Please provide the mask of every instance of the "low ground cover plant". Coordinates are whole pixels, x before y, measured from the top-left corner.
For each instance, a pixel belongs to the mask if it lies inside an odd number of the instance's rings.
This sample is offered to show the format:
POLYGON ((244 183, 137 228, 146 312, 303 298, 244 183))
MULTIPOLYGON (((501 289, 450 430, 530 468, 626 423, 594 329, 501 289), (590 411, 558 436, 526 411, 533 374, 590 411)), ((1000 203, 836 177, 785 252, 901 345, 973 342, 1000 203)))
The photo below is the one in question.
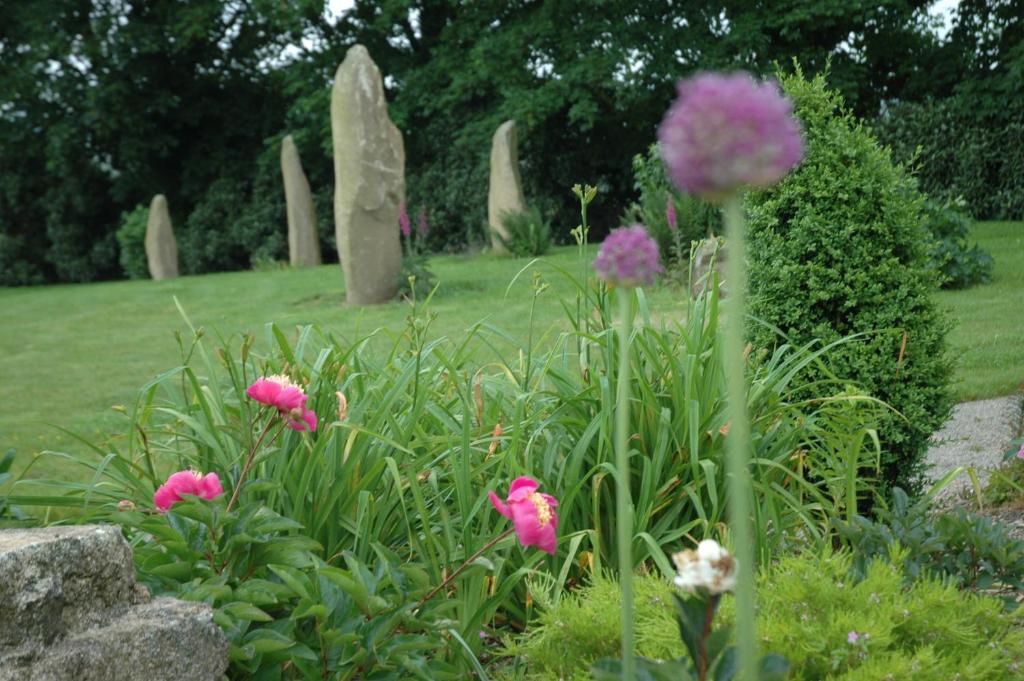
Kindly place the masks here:
MULTIPOLYGON (((933 576, 911 577, 901 569, 903 549, 895 547, 891 557, 870 559, 859 577, 853 569, 853 556, 846 552, 787 556, 759 575, 758 630, 763 650, 781 651, 791 666, 787 679, 886 680, 1017 679, 1024 660, 1024 634, 1018 616, 1005 611, 1002 599, 965 592, 933 576)), ((596 575, 588 586, 539 608, 538 625, 522 637, 507 637, 504 654, 510 657, 501 679, 589 679, 587 665, 618 650, 618 584, 608 576, 596 575)), ((678 631, 673 604, 676 587, 662 576, 648 575, 637 578, 637 648, 640 655, 667 661, 679 655, 678 631)), ((729 599, 719 609, 724 623, 732 622, 736 614, 729 599)))
POLYGON ((550 222, 535 205, 521 212, 508 212, 501 216, 502 224, 508 236, 496 231, 498 238, 508 252, 515 257, 532 257, 544 255, 551 247, 553 242, 550 222))
POLYGON ((929 199, 924 202, 925 225, 932 239, 929 255, 931 267, 939 271, 941 275, 941 287, 946 288, 964 288, 990 281, 993 267, 993 258, 976 244, 970 245, 967 240, 972 219, 964 212, 963 203, 950 201, 942 203, 929 199))

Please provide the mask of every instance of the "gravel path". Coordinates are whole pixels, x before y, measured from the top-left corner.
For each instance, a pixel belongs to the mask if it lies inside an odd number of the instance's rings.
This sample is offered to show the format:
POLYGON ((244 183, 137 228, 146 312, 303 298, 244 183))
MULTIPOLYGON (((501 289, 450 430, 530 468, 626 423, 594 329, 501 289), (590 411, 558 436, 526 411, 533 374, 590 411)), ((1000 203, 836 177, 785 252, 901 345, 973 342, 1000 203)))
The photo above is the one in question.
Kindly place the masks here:
MULTIPOLYGON (((932 436, 933 444, 928 451, 927 460, 930 466, 929 477, 934 481, 956 466, 974 467, 982 486, 987 481, 990 471, 1000 465, 1013 440, 1020 432, 1022 416, 1022 398, 1019 394, 1006 397, 962 403, 955 406, 951 417, 941 429, 932 436)), ((967 475, 961 475, 939 495, 940 499, 958 496, 971 489, 971 481, 967 475)))

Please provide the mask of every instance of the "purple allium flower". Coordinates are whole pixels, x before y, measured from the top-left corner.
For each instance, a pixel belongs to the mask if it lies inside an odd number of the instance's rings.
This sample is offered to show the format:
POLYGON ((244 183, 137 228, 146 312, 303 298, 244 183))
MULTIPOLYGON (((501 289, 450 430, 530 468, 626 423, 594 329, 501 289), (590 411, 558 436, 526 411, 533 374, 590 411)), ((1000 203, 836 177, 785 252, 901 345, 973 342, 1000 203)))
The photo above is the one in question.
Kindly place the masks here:
POLYGON ((849 631, 847 638, 848 643, 852 645, 857 643, 860 637, 856 631, 849 631))
POLYGON ((594 267, 600 277, 613 285, 629 288, 651 284, 657 274, 663 271, 660 264, 657 244, 648 234, 645 228, 638 223, 629 227, 623 227, 613 230, 604 241, 594 262, 594 267))
POLYGON ((421 236, 426 236, 429 231, 429 227, 427 215, 427 211, 424 206, 419 213, 418 222, 418 231, 421 236))
POLYGON ((667 198, 666 215, 669 229, 673 232, 677 230, 678 225, 677 218, 677 213, 674 199, 671 193, 668 193, 667 198))
POLYGON ((411 225, 406 205, 403 201, 399 206, 399 224, 402 236, 407 237, 411 236, 411 225))
POLYGON ((658 131, 660 150, 670 178, 680 189, 717 202, 745 186, 766 187, 777 182, 802 159, 804 145, 799 124, 794 117, 792 104, 774 83, 757 81, 746 72, 732 74, 704 73, 677 83, 678 97, 668 111, 658 131))

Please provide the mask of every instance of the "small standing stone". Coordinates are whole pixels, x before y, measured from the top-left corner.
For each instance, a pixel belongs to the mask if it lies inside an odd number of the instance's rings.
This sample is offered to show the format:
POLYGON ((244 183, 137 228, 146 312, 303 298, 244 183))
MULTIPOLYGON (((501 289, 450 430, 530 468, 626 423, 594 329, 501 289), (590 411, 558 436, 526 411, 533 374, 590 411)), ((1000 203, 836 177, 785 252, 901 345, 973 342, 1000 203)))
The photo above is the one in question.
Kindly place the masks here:
POLYGON ((290 134, 283 139, 281 151, 281 167, 286 199, 288 232, 289 258, 292 267, 305 267, 320 266, 321 256, 316 214, 308 180, 303 170, 297 148, 290 134))
POLYGON ((150 275, 154 281, 178 277, 178 251, 165 195, 159 194, 153 197, 149 210, 145 240, 145 248, 150 275))
POLYGON ((696 298, 705 291, 710 281, 712 267, 717 277, 719 298, 724 298, 728 295, 727 283, 724 277, 727 254, 726 244, 723 238, 712 235, 699 242, 694 250, 690 265, 691 297, 696 298))
POLYGON ((518 164, 517 136, 515 120, 509 120, 502 124, 493 135, 490 159, 490 173, 488 203, 488 221, 491 232, 492 249, 498 253, 505 253, 507 250, 498 235, 509 237, 501 218, 507 213, 520 213, 526 210, 518 164))
POLYGON ((404 173, 405 155, 402 135, 389 118, 380 72, 363 45, 354 45, 347 52, 344 60, 337 70, 331 94, 331 120, 335 177, 335 215, 337 246, 346 283, 348 304, 359 305, 383 303, 394 298, 397 292, 401 267, 401 249, 398 224, 399 206, 404 200, 404 173))

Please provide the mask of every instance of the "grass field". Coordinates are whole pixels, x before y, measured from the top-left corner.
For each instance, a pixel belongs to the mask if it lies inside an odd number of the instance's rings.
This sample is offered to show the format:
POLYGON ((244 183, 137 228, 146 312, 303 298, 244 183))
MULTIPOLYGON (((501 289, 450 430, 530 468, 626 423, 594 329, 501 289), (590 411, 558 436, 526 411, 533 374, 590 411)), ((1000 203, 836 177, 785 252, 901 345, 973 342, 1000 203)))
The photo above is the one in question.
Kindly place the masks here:
MULTIPOLYGON (((0 309, 5 311, 0 346, 8 398, 0 415, 0 452, 14 447, 23 466, 38 450, 75 448, 75 442, 52 426, 60 426, 94 440, 124 427, 125 418, 111 407, 131 404, 138 388, 158 373, 176 365, 180 356, 174 333, 188 330, 174 303, 175 296, 196 326, 224 336, 246 332, 255 333, 259 350, 265 325, 273 321, 288 332, 298 325, 315 324, 353 341, 379 327, 392 334, 401 333, 410 307, 400 302, 360 309, 345 308, 341 269, 335 265, 312 269, 224 273, 157 282, 137 281, 0 290, 0 309)), ((1024 378, 1024 267, 1024 223, 981 223, 976 228, 976 238, 997 260, 993 283, 964 291, 936 293, 957 322, 950 339, 958 360, 956 395, 961 401, 1015 392, 1024 378)), ((430 308, 438 314, 433 333, 460 337, 471 325, 484 320, 523 341, 532 302, 533 275, 525 272, 510 288, 509 283, 529 261, 479 255, 434 257, 430 262, 442 285, 430 308)), ((537 332, 567 329, 560 302, 572 300, 572 286, 557 269, 580 270, 575 247, 557 249, 536 268, 551 287, 540 296, 534 313, 537 332)), ((648 293, 653 312, 664 319, 683 316, 686 298, 681 291, 663 286, 648 293)), ((55 463, 48 460, 33 468, 33 476, 62 476, 55 463)), ((497 353, 513 347, 494 333, 497 353)))

